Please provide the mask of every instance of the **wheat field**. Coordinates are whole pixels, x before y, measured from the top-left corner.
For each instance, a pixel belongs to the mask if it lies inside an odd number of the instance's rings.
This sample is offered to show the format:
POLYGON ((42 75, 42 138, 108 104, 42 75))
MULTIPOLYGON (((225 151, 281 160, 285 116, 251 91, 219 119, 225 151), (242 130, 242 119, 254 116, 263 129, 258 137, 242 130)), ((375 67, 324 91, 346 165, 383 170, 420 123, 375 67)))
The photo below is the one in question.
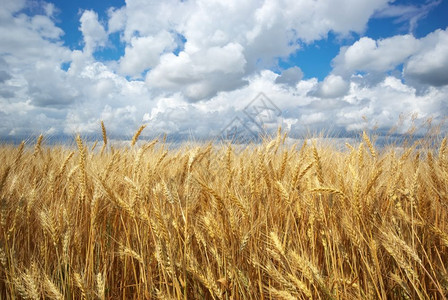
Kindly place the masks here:
POLYGON ((0 198, 1 202, 0 249, 0 299, 445 299, 448 295, 448 224, 448 139, 421 140, 399 147, 375 147, 374 138, 364 133, 357 143, 347 144, 343 150, 315 138, 292 145, 285 143, 286 135, 281 133, 239 152, 234 145, 192 144, 171 150, 162 140, 137 141, 144 126, 139 129, 128 146, 113 147, 108 140, 106 129, 102 123, 103 140, 87 148, 87 142, 77 135, 73 146, 46 146, 42 135, 35 142, 0 146, 0 198))

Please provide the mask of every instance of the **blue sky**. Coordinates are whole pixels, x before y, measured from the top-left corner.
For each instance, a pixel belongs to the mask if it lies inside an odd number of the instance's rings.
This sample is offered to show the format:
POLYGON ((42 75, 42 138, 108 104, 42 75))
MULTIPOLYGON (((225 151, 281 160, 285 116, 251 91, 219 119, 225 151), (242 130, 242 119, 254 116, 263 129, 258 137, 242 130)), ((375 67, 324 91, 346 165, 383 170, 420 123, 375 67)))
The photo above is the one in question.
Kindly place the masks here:
POLYGON ((429 118, 444 120, 448 111, 448 2, 444 0, 412 1, 364 0, 305 0, 193 1, 149 1, 143 0, 83 1, 0 0, 0 106, 0 137, 23 137, 43 133, 49 135, 98 134, 100 120, 104 120, 112 136, 129 135, 142 124, 147 124, 153 133, 166 133, 176 136, 209 137, 219 135, 236 117, 245 123, 243 127, 254 131, 281 126, 294 134, 310 130, 332 130, 347 132, 378 128, 385 133, 405 116, 402 132, 412 121, 422 123, 429 118), (244 110, 262 92, 282 113, 276 116, 265 115, 263 121, 251 119, 244 110))

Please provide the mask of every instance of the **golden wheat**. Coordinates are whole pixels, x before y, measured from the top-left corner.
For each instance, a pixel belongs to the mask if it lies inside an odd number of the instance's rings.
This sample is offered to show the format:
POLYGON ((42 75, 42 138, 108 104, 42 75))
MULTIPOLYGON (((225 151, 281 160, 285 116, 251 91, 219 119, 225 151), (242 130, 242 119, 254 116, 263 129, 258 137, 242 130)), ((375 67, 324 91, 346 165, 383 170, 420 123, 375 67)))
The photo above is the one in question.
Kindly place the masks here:
POLYGON ((147 125, 142 125, 136 132, 133 137, 131 142, 131 146, 134 147, 140 135, 146 126, 147 125))
POLYGON ((41 134, 32 146, 24 142, 18 146, 0 145, 0 154, 4 162, 0 167, 0 299, 155 299, 160 298, 183 299, 445 299, 448 295, 448 228, 447 139, 429 137, 403 147, 377 147, 366 131, 344 151, 330 144, 325 145, 308 140, 292 145, 287 144, 286 136, 280 131, 272 138, 237 152, 237 145, 188 144, 172 151, 164 139, 137 143, 144 126, 140 127, 131 140, 131 147, 118 147, 107 137, 105 125, 101 122, 103 145, 101 152, 89 147, 78 134, 74 147, 45 145, 41 134))

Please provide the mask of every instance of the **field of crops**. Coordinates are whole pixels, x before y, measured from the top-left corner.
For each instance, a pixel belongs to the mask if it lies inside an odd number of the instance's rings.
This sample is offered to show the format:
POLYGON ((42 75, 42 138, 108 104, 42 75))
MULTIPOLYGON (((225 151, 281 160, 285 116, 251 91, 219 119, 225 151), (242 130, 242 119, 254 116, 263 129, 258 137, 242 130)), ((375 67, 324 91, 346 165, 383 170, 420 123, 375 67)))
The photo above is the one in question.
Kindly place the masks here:
POLYGON ((140 129, 127 147, 110 145, 103 126, 103 140, 91 147, 78 135, 75 147, 46 146, 41 137, 35 142, 0 146, 0 299, 311 299, 442 299, 448 296, 448 140, 418 141, 406 146, 377 148, 373 138, 364 133, 357 144, 349 144, 342 150, 325 141, 312 139, 293 145, 285 144, 285 135, 281 134, 241 152, 233 145, 192 145, 174 149, 157 140, 136 143, 140 129))

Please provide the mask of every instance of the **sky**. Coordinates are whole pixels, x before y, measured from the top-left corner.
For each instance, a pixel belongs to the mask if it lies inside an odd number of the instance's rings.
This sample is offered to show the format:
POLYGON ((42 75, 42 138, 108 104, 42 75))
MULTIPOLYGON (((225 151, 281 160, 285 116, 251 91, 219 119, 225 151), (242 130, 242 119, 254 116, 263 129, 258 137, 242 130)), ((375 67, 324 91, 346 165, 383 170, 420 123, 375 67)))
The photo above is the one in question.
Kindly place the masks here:
POLYGON ((165 134, 180 138, 207 138, 245 132, 249 135, 272 130, 280 126, 294 136, 310 131, 328 131, 350 134, 369 129, 384 134, 401 123, 398 133, 405 132, 412 122, 422 124, 429 118, 440 122, 448 116, 448 6, 447 0, 224 0, 147 0, 79 1, 0 0, 0 139, 29 137, 41 134, 52 136, 94 135, 101 133, 100 121, 104 120, 109 136, 131 136, 141 124, 147 125, 146 134, 165 134))

